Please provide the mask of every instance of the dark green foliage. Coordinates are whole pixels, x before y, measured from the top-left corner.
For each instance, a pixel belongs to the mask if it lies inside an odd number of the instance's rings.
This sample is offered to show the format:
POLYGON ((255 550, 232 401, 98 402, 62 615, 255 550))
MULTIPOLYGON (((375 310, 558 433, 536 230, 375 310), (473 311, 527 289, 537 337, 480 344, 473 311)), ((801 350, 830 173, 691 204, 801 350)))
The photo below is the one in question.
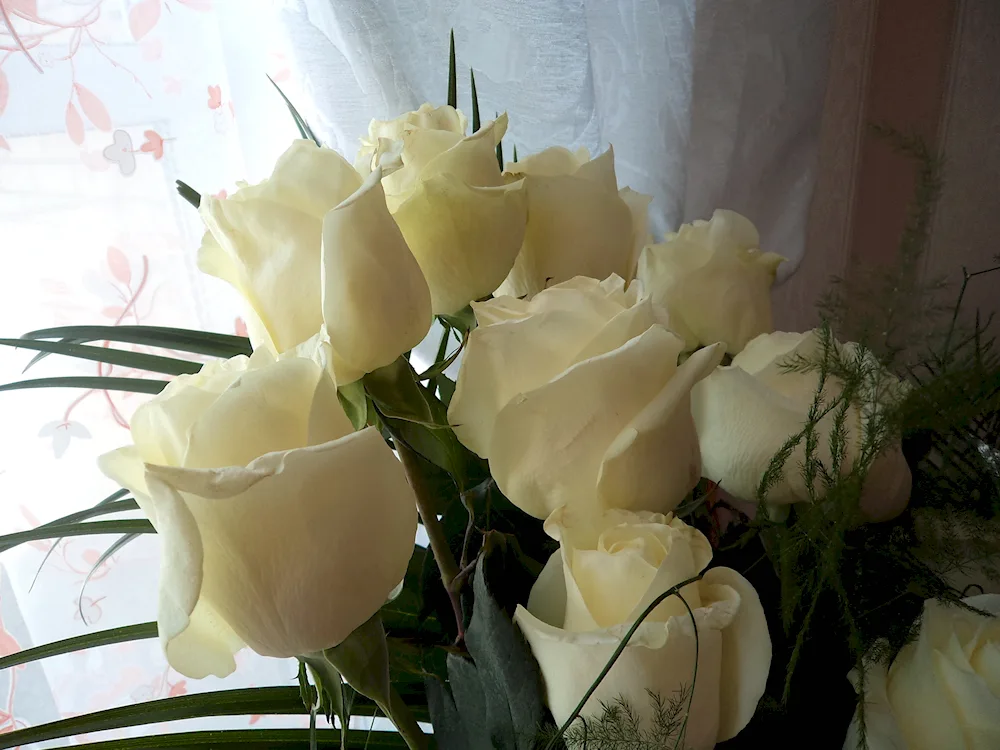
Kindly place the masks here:
POLYGON ((491 594, 487 570, 499 555, 482 556, 474 576, 475 603, 465 640, 470 658, 453 654, 448 656, 448 685, 432 678, 427 681, 428 696, 439 747, 443 750, 490 750, 497 747, 513 750, 531 750, 537 733, 547 720, 541 676, 527 643, 508 615, 491 594))

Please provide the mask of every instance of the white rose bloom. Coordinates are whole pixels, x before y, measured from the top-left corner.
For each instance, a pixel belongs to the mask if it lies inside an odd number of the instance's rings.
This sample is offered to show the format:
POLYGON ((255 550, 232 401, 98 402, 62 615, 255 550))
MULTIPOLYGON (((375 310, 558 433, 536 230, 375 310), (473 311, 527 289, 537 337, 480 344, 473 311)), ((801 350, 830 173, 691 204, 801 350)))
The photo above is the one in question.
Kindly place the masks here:
MULTIPOLYGON (((525 636, 542 672, 549 707, 557 724, 563 724, 603 668, 632 624, 651 602, 673 586, 704 571, 712 557, 711 545, 701 533, 669 514, 608 510, 599 518, 584 519, 569 509, 560 509, 545 522, 546 531, 560 542, 561 548, 550 559, 531 591, 527 608, 518 607, 514 618, 525 636)), ((771 660, 771 643, 762 606, 752 585, 735 570, 713 567, 699 580, 680 589, 693 612, 697 628, 699 653, 695 680, 695 629, 680 598, 666 598, 639 626, 614 666, 584 706, 582 717, 601 716, 601 703, 626 698, 648 729, 653 718, 649 691, 666 701, 694 687, 684 746, 701 750, 736 735, 750 720, 764 691, 771 660)))
POLYGON ((592 160, 585 148, 573 153, 562 147, 553 147, 514 163, 506 163, 509 180, 522 178, 528 201, 528 218, 523 245, 510 274, 497 293, 517 297, 528 296, 577 276, 602 279, 615 274, 627 280, 634 278, 639 251, 648 242, 647 211, 650 197, 625 188, 618 189, 612 148, 592 160))
POLYGON ((672 510, 697 483, 702 470, 689 401, 692 386, 716 367, 723 354, 720 346, 699 350, 679 367, 676 360, 684 342, 655 322, 650 301, 640 299, 638 284, 627 287, 622 279, 614 275, 602 282, 580 277, 545 290, 529 301, 506 296, 473 305, 479 325, 469 337, 448 416, 460 441, 490 463, 491 473, 500 489, 517 507, 541 519, 562 505, 595 513, 609 507, 662 511, 672 510))
MULTIPOLYGON (((918 638, 902 648, 890 666, 872 663, 865 673, 865 732, 869 750, 988 750, 1000 746, 1000 619, 1000 595, 988 594, 966 598, 964 603, 995 616, 988 617, 932 600, 926 600, 918 638)), ((843 750, 859 748, 859 730, 856 716, 849 729, 843 750)), ((856 683, 856 675, 853 671, 850 678, 856 683)))
POLYGON ((688 349, 720 341, 724 342, 728 353, 737 354, 753 337, 773 331, 770 294, 778 265, 785 260, 781 255, 760 251, 758 231, 748 219, 732 211, 716 210, 709 221, 700 220, 681 226, 678 232, 669 234, 663 243, 647 246, 640 255, 637 274, 656 305, 668 315, 671 327, 684 337, 688 349))
POLYGON ((429 289, 419 267, 387 209, 377 170, 365 180, 336 152, 299 139, 280 157, 270 178, 256 186, 245 186, 226 200, 203 196, 200 211, 208 230, 197 258, 201 270, 229 282, 248 302, 247 325, 254 348, 266 348, 276 354, 292 350, 326 326, 334 353, 332 365, 338 384, 344 385, 389 362, 421 341, 432 321, 429 289))
MULTIPOLYGON (((726 492, 745 501, 755 501, 758 485, 768 465, 787 439, 804 428, 819 382, 819 372, 790 372, 783 367, 799 357, 815 358, 823 346, 816 330, 803 333, 778 332, 757 336, 725 367, 720 367, 693 388, 691 402, 701 450, 704 477, 722 485, 726 492)), ((886 449, 873 463, 862 496, 862 509, 869 520, 885 520, 897 516, 908 504, 912 477, 898 443, 886 449)), ((807 500, 809 496, 800 468, 804 462, 805 444, 802 440, 786 461, 783 476, 767 495, 768 503, 785 504, 807 500)), ((851 406, 846 423, 847 442, 843 470, 848 470, 857 456, 863 436, 863 419, 858 410, 851 406)), ((830 412, 817 426, 819 459, 828 467, 832 466, 830 439, 836 412, 830 412)), ((833 376, 828 380, 824 398, 829 402, 840 387, 833 376)), ((886 388, 899 388, 899 382, 886 373, 886 388)), ((851 351, 855 344, 845 344, 846 351, 851 351)))
POLYGON ((99 463, 103 472, 130 490, 157 530, 162 549, 158 631, 170 666, 187 677, 224 676, 236 669, 233 654, 245 645, 265 656, 288 657, 335 646, 377 611, 404 575, 412 551, 417 522, 414 496, 400 464, 375 428, 354 432, 321 358, 287 356, 277 360, 264 348, 251 356, 207 363, 198 374, 180 376, 136 411, 131 424, 134 444, 101 456, 99 463))

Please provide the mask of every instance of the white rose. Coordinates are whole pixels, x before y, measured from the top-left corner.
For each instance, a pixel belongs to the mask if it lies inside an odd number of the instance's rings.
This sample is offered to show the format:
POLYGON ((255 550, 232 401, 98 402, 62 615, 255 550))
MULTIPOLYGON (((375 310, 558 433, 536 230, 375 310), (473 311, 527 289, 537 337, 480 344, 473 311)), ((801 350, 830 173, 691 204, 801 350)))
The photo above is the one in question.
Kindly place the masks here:
POLYGON ((338 384, 344 385, 388 363, 420 342, 431 324, 430 293, 419 267, 387 209, 377 170, 365 180, 336 152, 299 139, 281 156, 270 178, 256 186, 245 186, 226 200, 203 196, 200 211, 208 230, 197 258, 200 269, 233 285, 248 302, 247 324, 253 346, 277 353, 288 352, 326 327, 333 347, 333 369, 338 384))
POLYGON ((496 484, 513 503, 534 517, 543 518, 562 505, 597 513, 608 507, 663 511, 672 510, 695 485, 701 474, 698 446, 689 404, 691 386, 714 369, 723 355, 721 347, 703 348, 678 368, 676 359, 684 343, 654 321, 650 301, 639 299, 638 284, 626 289, 624 280, 614 275, 602 282, 582 277, 551 287, 528 300, 502 296, 474 306, 479 325, 469 337, 448 417, 460 441, 488 461, 496 484))
POLYGON ((528 198, 528 218, 524 242, 513 268, 498 293, 517 297, 533 295, 545 288, 579 276, 602 279, 615 274, 629 281, 634 277, 639 252, 648 241, 647 210, 651 198, 626 188, 618 190, 612 148, 591 161, 586 148, 573 153, 562 147, 554 147, 505 166, 510 178, 522 178, 528 198))
MULTIPOLYGON (((545 530, 560 541, 561 549, 551 557, 531 591, 527 608, 518 607, 514 618, 527 639, 543 675, 548 703, 557 724, 563 724, 601 671, 633 623, 652 601, 671 587, 704 571, 712 557, 711 545, 699 531, 670 515, 609 510, 595 524, 583 521, 569 510, 560 510, 547 520, 545 530)), ((708 748, 739 733, 750 720, 764 691, 771 660, 771 643, 762 606, 755 590, 743 576, 729 568, 712 568, 698 581, 680 589, 692 611, 697 625, 699 655, 695 680, 695 633, 688 612, 678 597, 668 597, 643 621, 604 680, 584 706, 582 717, 600 716, 602 704, 625 698, 648 729, 652 720, 649 690, 665 701, 676 698, 682 689, 694 690, 684 748, 708 748)))
MULTIPOLYGON (((778 332, 760 335, 748 343, 728 367, 720 367, 693 388, 692 409, 699 438, 704 476, 720 485, 730 494, 745 501, 755 501, 758 485, 771 460, 789 437, 799 432, 805 424, 819 383, 819 372, 790 372, 783 367, 801 357, 812 359, 820 355, 822 344, 817 331, 802 333, 778 332)), ((862 509, 869 520, 888 520, 906 509, 911 487, 911 475, 898 443, 887 448, 873 463, 862 496, 862 509)), ((805 456, 805 443, 802 439, 785 462, 783 476, 767 495, 768 503, 784 504, 807 500, 809 495, 801 470, 805 456)), ((844 472, 850 469, 856 459, 863 436, 863 418, 853 405, 847 416, 844 472)), ((828 413, 817 425, 817 455, 827 468, 833 466, 830 441, 836 411, 828 413)), ((823 398, 827 404, 839 391, 839 381, 830 376, 823 398)), ((886 388, 898 387, 898 381, 886 374, 886 388)), ((855 344, 846 344, 845 351, 851 352, 855 344)))
POLYGON ((397 141, 401 140, 405 132, 416 130, 428 130, 455 134, 463 138, 467 127, 467 119, 461 111, 447 105, 436 107, 429 103, 424 103, 418 109, 389 120, 374 120, 370 122, 367 137, 361 138, 361 146, 355 161, 356 168, 363 174, 371 171, 373 158, 379 149, 380 140, 397 141))
MULTIPOLYGON (((925 604, 918 638, 902 648, 891 665, 871 664, 865 672, 865 720, 867 745, 870 750, 986 750, 1000 746, 1000 620, 928 599, 925 604)), ((968 605, 994 615, 1000 615, 1000 595, 981 595, 964 599, 968 605)), ((844 750, 859 748, 859 730, 855 716, 844 744, 844 750)), ((851 680, 856 683, 856 672, 851 672, 851 680)))
POLYGON ((225 676, 235 669, 233 654, 245 645, 265 656, 289 657, 335 646, 377 611, 403 576, 412 552, 416 525, 415 499, 400 464, 375 427, 354 432, 321 361, 291 356, 276 360, 264 348, 247 357, 207 363, 198 374, 180 376, 136 411, 130 427, 134 444, 101 456, 102 471, 131 491, 157 530, 162 550, 158 629, 169 664, 188 677, 225 676))
POLYGON ((755 336, 773 331, 770 294, 778 265, 786 259, 774 253, 760 251, 758 231, 748 219, 733 211, 717 210, 709 221, 700 220, 681 226, 678 232, 667 235, 665 242, 645 247, 639 258, 637 275, 656 304, 667 313, 672 328, 684 337, 689 350, 718 341, 725 342, 727 353, 736 354, 755 336))
POLYGON ((505 185, 494 151, 508 126, 506 113, 468 138, 456 131, 424 128, 409 124, 402 126, 398 141, 390 143, 383 138, 373 157, 378 161, 383 149, 402 166, 383 177, 387 203, 429 285, 434 314, 454 314, 473 300, 489 296, 507 276, 523 242, 528 205, 521 183, 505 185))

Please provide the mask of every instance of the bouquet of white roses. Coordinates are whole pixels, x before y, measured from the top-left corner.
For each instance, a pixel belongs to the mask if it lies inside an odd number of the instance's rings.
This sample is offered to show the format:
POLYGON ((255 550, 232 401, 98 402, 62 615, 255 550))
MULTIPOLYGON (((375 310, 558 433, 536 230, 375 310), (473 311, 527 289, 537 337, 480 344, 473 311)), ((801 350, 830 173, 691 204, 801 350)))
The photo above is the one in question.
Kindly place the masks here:
MULTIPOLYGON (((846 570, 864 560, 852 551, 902 528, 916 483, 903 448, 906 406, 925 391, 900 382, 874 347, 838 343, 830 325, 804 333, 773 332, 769 296, 781 255, 763 250, 751 221, 723 209, 654 243, 645 226, 648 197, 618 185, 611 148, 596 157, 555 147, 513 162, 502 159, 507 115, 482 124, 474 102, 472 129, 453 101, 373 123, 353 163, 318 143, 306 126, 265 181, 218 200, 181 186, 206 223, 198 265, 242 294, 250 339, 174 329, 77 327, 34 332, 16 343, 29 349, 115 361, 177 377, 169 381, 105 378, 98 386, 155 393, 132 420, 132 444, 101 457, 100 469, 124 488, 98 509, 41 529, 51 536, 111 529, 85 519, 138 506, 150 521, 129 531, 159 533, 162 553, 157 633, 172 669, 191 678, 232 673, 238 649, 299 660, 302 712, 324 713, 340 727, 295 736, 295 742, 362 747, 349 718, 381 710, 399 731, 375 742, 418 748, 710 748, 759 723, 758 737, 780 737, 795 669, 808 662, 808 633, 829 611, 846 657, 834 666, 841 682, 853 665, 863 699, 847 738, 881 747, 988 747, 1000 740, 1000 632, 985 613, 998 611, 997 597, 977 597, 951 610, 931 600, 917 641, 904 645, 923 599, 959 603, 960 592, 912 585, 931 568, 884 584, 904 591, 891 614, 906 636, 854 615, 886 592, 853 587, 846 570), (91 341, 133 341, 212 356, 208 364, 87 345, 91 341)), ((859 572, 865 586, 886 573, 916 545, 908 538, 886 544, 895 557, 859 572)), ((21 744, 94 728, 74 718, 72 726, 14 731, 8 741, 21 744)), ((852 704, 832 717, 839 747, 847 734, 852 704)), ((155 633, 119 628, 102 635, 105 644, 155 633)), ((216 746, 225 731, 190 738, 190 746, 216 746)), ((95 386, 83 378, 33 384, 95 386)), ((1 538, 2 549, 40 533, 1 538)), ((0 668, 35 657, 14 654, 0 668)))

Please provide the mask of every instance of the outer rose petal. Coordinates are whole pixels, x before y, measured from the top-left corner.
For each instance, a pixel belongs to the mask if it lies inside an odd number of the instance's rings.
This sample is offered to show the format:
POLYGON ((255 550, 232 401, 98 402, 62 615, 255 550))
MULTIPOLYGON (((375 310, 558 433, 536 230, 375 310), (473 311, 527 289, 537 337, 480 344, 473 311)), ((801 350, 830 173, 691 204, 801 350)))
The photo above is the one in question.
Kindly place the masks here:
MULTIPOLYGON (((886 694, 887 665, 883 664, 872 664, 866 669, 865 700, 865 733, 868 750, 909 750, 901 735, 886 694)), ((848 729, 844 744, 843 750, 858 750, 860 737, 856 714, 848 729)), ((856 673, 852 671, 850 677, 853 683, 856 679, 856 673)))
POLYGON ((270 178, 261 184, 242 188, 234 196, 221 200, 206 195, 201 199, 200 212, 211 237, 204 240, 199 255, 199 268, 230 283, 246 300, 252 312, 247 316, 254 347, 269 347, 276 353, 289 349, 311 336, 321 326, 320 287, 316 280, 320 259, 320 239, 324 214, 353 193, 360 184, 360 177, 336 151, 317 147, 309 141, 298 140, 280 157, 270 178))
MULTIPOLYGON (((588 717, 600 715, 602 701, 609 702, 623 696, 636 711, 646 729, 651 723, 650 690, 667 700, 683 687, 690 688, 694 671, 694 638, 690 622, 685 626, 679 617, 668 623, 643 623, 608 674, 585 705, 582 715, 588 717)), ((547 624, 519 605, 513 617, 529 644, 543 674, 549 707, 557 724, 563 723, 603 668, 627 631, 627 626, 585 633, 572 633, 547 624)), ((699 627, 699 660, 693 700, 686 730, 686 745, 695 748, 710 748, 714 746, 718 730, 718 702, 722 652, 722 636, 718 630, 699 627)))
MULTIPOLYGON (((474 306, 479 326, 472 332, 464 354, 455 392, 449 410, 449 420, 462 443, 482 457, 488 457, 496 415, 514 397, 546 384, 570 366, 611 320, 625 310, 619 302, 610 299, 597 281, 587 279, 575 279, 534 298, 530 301, 501 297, 474 306), (580 294, 581 289, 591 293, 580 294)), ((623 338, 614 343, 616 347, 628 339, 623 338)))
POLYGON ((375 170, 353 196, 327 214, 323 224, 322 302, 323 318, 333 347, 333 369, 338 385, 345 385, 378 368, 388 364, 422 340, 432 321, 430 292, 419 266, 387 209, 380 183, 381 170, 375 170))
MULTIPOLYGON (((600 463, 614 439, 656 394, 675 369, 676 337, 656 325, 615 350, 576 364, 551 382, 511 401, 498 412, 490 446, 489 460, 492 473, 499 487, 514 504, 535 517, 545 518, 556 508, 571 502, 576 508, 588 508, 595 513, 601 512, 596 486, 600 463)), ((616 506, 639 510, 640 497, 616 497, 616 506)))
MULTIPOLYGON (((802 429, 805 416, 797 406, 756 380, 753 376, 736 366, 718 368, 691 390, 692 413, 700 445, 703 476, 722 485, 729 494, 753 502, 761 478, 768 464, 787 438, 802 429)), ((783 478, 768 493, 768 502, 782 504, 804 499, 806 495, 798 467, 803 459, 804 446, 800 444, 785 463, 783 478)))
POLYGON ((586 164, 577 171, 587 175, 525 176, 524 182, 528 195, 528 220, 524 244, 509 277, 500 288, 500 293, 515 296, 533 295, 545 288, 579 275, 602 279, 614 273, 629 279, 633 257, 633 218, 628 206, 617 193, 617 187, 604 184, 609 174, 613 177, 613 162, 610 170, 605 168, 610 151, 606 155, 586 164))
POLYGON ((633 235, 632 252, 630 256, 627 278, 633 279, 636 275, 639 256, 643 249, 651 240, 648 227, 648 207, 652 200, 652 196, 642 194, 627 187, 618 191, 621 198, 629 209, 632 219, 632 229, 633 235))
POLYGON ((691 389, 720 363, 724 352, 721 343, 697 351, 681 365, 658 394, 615 439, 608 449, 602 461, 598 478, 598 495, 603 507, 621 507, 620 498, 629 498, 635 507, 663 513, 673 510, 696 485, 701 475, 701 460, 698 439, 691 413, 691 389))
POLYGON ((465 307, 469 302, 489 295, 497 288, 509 272, 523 240, 526 217, 526 200, 520 186, 502 187, 473 187, 450 175, 439 175, 421 183, 394 213, 394 217, 430 288, 432 309, 435 314, 452 314, 465 307))
POLYGON ((552 176, 573 174, 590 159, 589 153, 586 148, 579 149, 575 152, 570 152, 567 148, 557 146, 548 148, 536 154, 529 155, 517 162, 505 162, 505 171, 512 174, 521 175, 552 176))
POLYGON ((720 567, 708 570, 702 580, 703 587, 720 584, 732 588, 739 596, 739 607, 732 622, 722 630, 722 667, 720 683, 720 717, 718 741, 727 740, 739 733, 751 720, 764 693, 771 663, 772 647, 764 611, 756 591, 744 577, 732 569, 720 567))
MULTIPOLYGON (((176 599, 178 612, 195 612, 204 604, 216 612, 248 646, 262 655, 287 657, 335 646, 376 611, 405 574, 416 529, 415 500, 399 463, 374 427, 319 446, 266 455, 243 468, 193 470, 151 466, 147 469, 167 554, 164 558, 164 595, 176 599), (199 592, 196 583, 199 567, 202 579, 199 592), (165 513, 164 508, 188 510, 165 513)), ((167 632, 187 649, 180 653, 172 641, 166 645, 168 658, 177 670, 188 675, 194 669, 191 649, 213 649, 201 629, 193 633, 190 626, 167 632)), ((180 627, 184 619, 178 614, 172 622, 180 627)))

